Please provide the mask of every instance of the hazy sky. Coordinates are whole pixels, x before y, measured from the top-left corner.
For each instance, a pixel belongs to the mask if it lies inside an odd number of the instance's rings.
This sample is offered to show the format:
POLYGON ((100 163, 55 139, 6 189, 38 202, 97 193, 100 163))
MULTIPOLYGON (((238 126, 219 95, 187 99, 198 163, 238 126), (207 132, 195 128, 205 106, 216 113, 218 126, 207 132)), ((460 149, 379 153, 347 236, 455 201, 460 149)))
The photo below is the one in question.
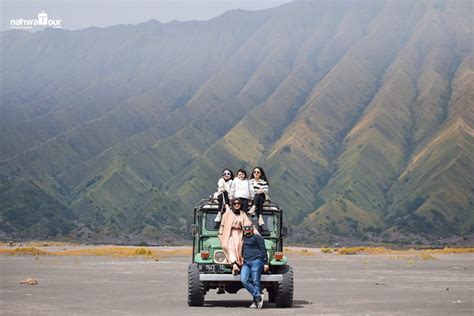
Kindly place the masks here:
MULTIPOLYGON (((153 18, 161 22, 195 20, 207 20, 223 13, 231 9, 257 10, 277 6, 290 1, 291 0, 268 0, 240 1, 230 0, 212 1, 190 0, 179 1, 161 0, 141 0, 137 1, 125 0, 36 0, 0 0, 1 10, 1 30, 10 30, 10 19, 36 19, 40 11, 44 10, 48 15, 48 19, 61 19, 61 26, 65 29, 80 29, 92 26, 100 27, 118 24, 134 24, 146 21, 153 18)), ((35 27, 33 31, 41 30, 41 27, 35 27)))

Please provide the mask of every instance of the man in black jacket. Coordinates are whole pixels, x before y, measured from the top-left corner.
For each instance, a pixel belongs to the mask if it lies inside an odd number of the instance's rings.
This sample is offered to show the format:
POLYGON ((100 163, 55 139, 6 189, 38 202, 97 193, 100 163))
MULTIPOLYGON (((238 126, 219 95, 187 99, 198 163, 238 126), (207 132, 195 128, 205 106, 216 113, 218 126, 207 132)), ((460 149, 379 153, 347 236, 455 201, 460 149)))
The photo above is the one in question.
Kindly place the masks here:
POLYGON ((253 297, 253 301, 250 308, 262 308, 263 304, 263 295, 261 292, 260 278, 261 279, 262 270, 266 272, 269 268, 268 263, 268 257, 263 237, 254 233, 254 228, 251 222, 249 221, 244 223, 243 230, 244 234, 243 245, 243 265, 241 269, 241 281, 244 286, 253 297))

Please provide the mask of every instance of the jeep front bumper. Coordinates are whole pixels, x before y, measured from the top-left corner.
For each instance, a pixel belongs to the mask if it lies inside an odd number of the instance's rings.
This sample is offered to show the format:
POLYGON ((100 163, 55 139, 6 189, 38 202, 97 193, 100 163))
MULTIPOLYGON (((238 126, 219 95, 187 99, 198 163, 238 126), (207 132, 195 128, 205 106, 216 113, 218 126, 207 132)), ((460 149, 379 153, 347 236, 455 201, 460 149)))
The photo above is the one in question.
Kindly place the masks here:
MULTIPOLYGON (((199 280, 202 281, 230 281, 241 282, 240 277, 240 275, 224 274, 200 274, 199 276, 199 280)), ((261 282, 282 282, 283 280, 283 275, 281 274, 262 274, 261 277, 261 282)))

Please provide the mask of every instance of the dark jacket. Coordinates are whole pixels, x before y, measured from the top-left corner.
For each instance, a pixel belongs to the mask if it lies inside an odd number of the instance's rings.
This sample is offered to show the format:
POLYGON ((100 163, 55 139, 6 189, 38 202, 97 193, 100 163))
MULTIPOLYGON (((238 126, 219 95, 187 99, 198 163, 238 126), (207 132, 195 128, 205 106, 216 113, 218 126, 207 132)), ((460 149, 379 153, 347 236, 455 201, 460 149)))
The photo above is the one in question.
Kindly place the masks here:
POLYGON ((244 262, 248 262, 257 259, 262 259, 266 265, 268 261, 267 249, 266 251, 264 240, 263 237, 257 234, 253 234, 251 237, 244 236, 243 241, 243 258, 244 262))

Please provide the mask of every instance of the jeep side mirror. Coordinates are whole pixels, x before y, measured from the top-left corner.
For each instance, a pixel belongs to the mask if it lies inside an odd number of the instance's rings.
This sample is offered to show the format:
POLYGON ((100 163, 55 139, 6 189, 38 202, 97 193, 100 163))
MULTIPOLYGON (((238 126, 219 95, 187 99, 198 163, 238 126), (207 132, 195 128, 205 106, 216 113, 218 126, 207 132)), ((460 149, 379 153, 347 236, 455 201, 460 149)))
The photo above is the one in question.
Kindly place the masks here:
POLYGON ((287 236, 288 234, 288 228, 286 227, 282 227, 281 232, 281 236, 287 236))
POLYGON ((198 225, 196 224, 191 224, 190 227, 190 231, 193 237, 194 236, 197 234, 198 230, 198 225))

